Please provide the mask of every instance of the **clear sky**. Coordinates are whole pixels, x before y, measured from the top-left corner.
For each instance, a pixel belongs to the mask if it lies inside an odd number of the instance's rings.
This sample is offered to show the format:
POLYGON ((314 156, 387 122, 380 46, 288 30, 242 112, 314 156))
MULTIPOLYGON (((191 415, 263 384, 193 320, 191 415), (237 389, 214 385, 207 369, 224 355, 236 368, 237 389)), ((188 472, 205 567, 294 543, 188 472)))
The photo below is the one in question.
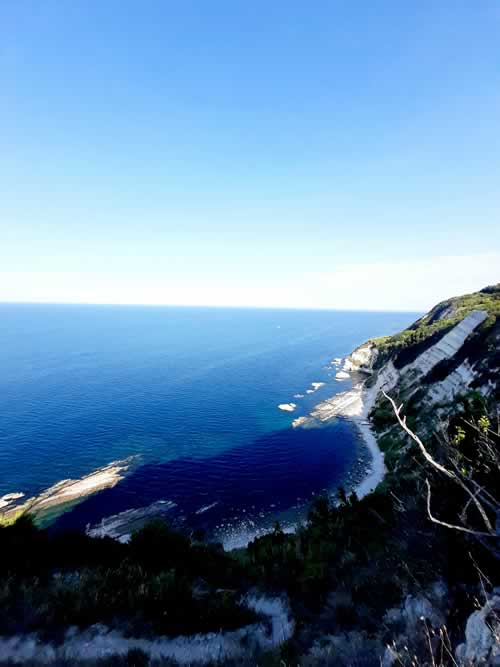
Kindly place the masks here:
POLYGON ((498 0, 377 0, 369 1, 224 0, 3 0, 0 4, 0 301, 167 303, 424 310, 439 299, 500 281, 500 5, 498 0))

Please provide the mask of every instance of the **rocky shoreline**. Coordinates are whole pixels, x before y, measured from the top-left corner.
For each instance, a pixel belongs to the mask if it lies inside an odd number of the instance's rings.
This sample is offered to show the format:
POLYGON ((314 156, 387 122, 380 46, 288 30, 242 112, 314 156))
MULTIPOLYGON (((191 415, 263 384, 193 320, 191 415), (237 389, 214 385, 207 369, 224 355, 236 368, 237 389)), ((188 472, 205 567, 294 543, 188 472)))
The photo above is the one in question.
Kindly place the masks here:
MULTIPOLYGON (((368 357, 362 345, 344 360, 338 358, 332 363, 338 368, 337 375, 341 374, 353 379, 355 383, 351 389, 318 403, 309 415, 296 418, 292 423, 293 427, 309 428, 339 418, 344 418, 355 424, 369 452, 359 454, 355 464, 343 484, 347 491, 355 491, 360 498, 373 491, 382 480, 385 473, 384 457, 378 446, 367 417, 376 397, 376 390, 366 388, 364 379, 359 372, 359 365, 366 362, 372 348, 366 346, 368 357)), ((12 520, 21 513, 30 512, 41 522, 56 518, 58 514, 92 494, 115 485, 124 477, 132 463, 132 458, 109 464, 80 479, 62 480, 37 496, 26 499, 22 493, 8 494, 0 499, 0 517, 5 521, 12 520)), ((124 512, 117 516, 108 517, 99 524, 87 527, 89 534, 108 535, 120 541, 127 539, 131 531, 130 526, 142 525, 148 517, 161 516, 172 509, 171 504, 161 501, 150 506, 124 512)), ((313 382, 307 393, 312 393, 324 386, 324 382, 313 382)), ((293 412, 297 404, 291 403, 277 406, 282 410, 293 412)))
POLYGON ((126 459, 115 461, 79 479, 66 479, 58 482, 38 495, 24 500, 24 493, 11 493, 4 496, 0 499, 0 518, 4 521, 14 520, 20 514, 28 512, 41 522, 47 514, 57 515, 57 507, 65 507, 76 503, 92 494, 107 488, 111 488, 121 481, 131 465, 134 457, 130 457, 126 459))
MULTIPOLYGON (((383 479, 386 471, 383 453, 379 447, 369 421, 369 414, 375 402, 379 387, 366 388, 366 376, 360 377, 360 367, 369 368, 373 360, 375 348, 370 344, 366 344, 355 349, 351 355, 345 359, 342 369, 335 374, 345 379, 352 377, 355 383, 351 389, 336 395, 317 404, 308 416, 300 416, 291 423, 294 428, 300 427, 304 428, 311 427, 318 423, 327 423, 336 418, 344 418, 354 423, 364 441, 372 459, 368 473, 365 478, 353 487, 358 497, 362 497, 373 491, 383 479)), ((335 359, 336 365, 340 365, 341 359, 335 359)))

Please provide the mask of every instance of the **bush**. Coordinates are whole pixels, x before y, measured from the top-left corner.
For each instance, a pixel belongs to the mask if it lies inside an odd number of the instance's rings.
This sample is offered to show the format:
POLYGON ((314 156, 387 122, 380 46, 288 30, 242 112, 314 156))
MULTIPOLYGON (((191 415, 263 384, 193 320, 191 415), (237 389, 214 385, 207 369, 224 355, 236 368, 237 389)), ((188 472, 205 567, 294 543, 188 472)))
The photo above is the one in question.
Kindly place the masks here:
POLYGON ((107 538, 93 538, 77 533, 52 534, 36 527, 30 517, 24 516, 11 525, 0 528, 0 609, 0 633, 7 634, 22 632, 41 631, 48 637, 60 637, 66 627, 73 625, 84 627, 97 623, 117 626, 136 634, 165 634, 170 635, 218 630, 222 627, 234 629, 255 619, 254 614, 238 605, 236 596, 227 592, 215 592, 229 583, 242 583, 242 567, 215 546, 194 544, 186 536, 174 531, 160 521, 152 522, 133 535, 129 545, 124 545, 107 538), (208 594, 201 599, 193 597, 193 583, 203 580, 208 594))

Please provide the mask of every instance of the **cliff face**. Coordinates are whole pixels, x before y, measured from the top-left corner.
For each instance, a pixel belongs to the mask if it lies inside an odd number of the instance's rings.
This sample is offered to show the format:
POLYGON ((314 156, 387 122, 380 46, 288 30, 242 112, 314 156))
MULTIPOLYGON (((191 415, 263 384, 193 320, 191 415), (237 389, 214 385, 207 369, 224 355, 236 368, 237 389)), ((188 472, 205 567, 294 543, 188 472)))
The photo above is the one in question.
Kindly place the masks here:
MULTIPOLYGON (((359 397, 358 403, 364 406, 377 433, 377 441, 385 456, 386 476, 375 492, 361 501, 372 511, 382 499, 393 504, 383 519, 391 525, 384 536, 385 546, 390 545, 393 557, 409 572, 422 571, 416 587, 410 579, 400 585, 401 603, 383 614, 384 626, 390 629, 390 643, 385 636, 381 642, 387 646, 382 659, 383 666, 424 664, 457 665, 499 665, 500 617, 498 566, 500 559, 500 513, 497 500, 500 481, 500 440, 498 426, 500 408, 500 283, 476 293, 443 301, 405 330, 394 336, 370 340, 358 347, 345 361, 344 370, 364 375, 364 381, 345 396, 359 397), (422 629, 422 618, 436 637, 438 632, 449 633, 449 658, 439 663, 425 654, 426 637, 422 629), (402 430, 384 391, 403 407, 409 429, 418 435, 441 468, 431 465, 409 435, 402 430), (407 656, 409 645, 418 657, 411 661, 407 656), (469 511, 477 498, 481 507, 469 511), (439 597, 434 594, 436 587, 443 592, 439 597), (483 490, 487 496, 483 504, 483 490)), ((351 415, 343 407, 347 398, 336 398, 322 405, 313 416, 351 415)), ((371 573, 380 587, 384 579, 378 564, 371 573)), ((376 551, 372 550, 370 557, 376 559, 376 551)))
POLYGON ((374 398, 380 404, 382 390, 397 395, 400 400, 406 403, 410 402, 415 410, 424 415, 432 412, 439 417, 448 414, 458 396, 473 390, 497 403, 500 396, 500 283, 476 293, 448 300, 437 305, 426 315, 418 320, 404 331, 394 336, 369 341, 356 349, 346 361, 345 370, 364 372, 369 375, 365 385, 375 392, 374 398))

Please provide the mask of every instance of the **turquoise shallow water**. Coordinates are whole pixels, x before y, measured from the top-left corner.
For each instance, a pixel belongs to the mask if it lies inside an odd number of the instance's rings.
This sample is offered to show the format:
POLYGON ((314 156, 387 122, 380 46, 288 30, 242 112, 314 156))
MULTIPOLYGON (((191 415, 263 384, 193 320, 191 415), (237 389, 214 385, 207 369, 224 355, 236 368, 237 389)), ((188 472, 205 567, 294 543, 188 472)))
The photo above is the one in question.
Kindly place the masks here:
POLYGON ((293 512, 317 494, 340 483, 364 451, 352 426, 340 420, 327 429, 290 430, 291 419, 307 412, 319 401, 350 386, 333 380, 332 358, 345 355, 368 337, 393 333, 414 321, 416 314, 277 310, 95 306, 0 305, 0 495, 17 490, 34 495, 62 478, 81 476, 116 459, 138 454, 135 471, 115 488, 96 495, 65 516, 63 520, 77 526, 132 507, 141 507, 162 498, 176 503, 174 513, 214 531, 234 527, 243 520, 256 524, 275 512, 293 512), (276 405, 293 401, 299 405, 293 414, 280 411, 276 405), (304 393, 313 381, 327 384, 312 395, 304 393), (295 393, 305 394, 304 398, 293 399, 295 393))

